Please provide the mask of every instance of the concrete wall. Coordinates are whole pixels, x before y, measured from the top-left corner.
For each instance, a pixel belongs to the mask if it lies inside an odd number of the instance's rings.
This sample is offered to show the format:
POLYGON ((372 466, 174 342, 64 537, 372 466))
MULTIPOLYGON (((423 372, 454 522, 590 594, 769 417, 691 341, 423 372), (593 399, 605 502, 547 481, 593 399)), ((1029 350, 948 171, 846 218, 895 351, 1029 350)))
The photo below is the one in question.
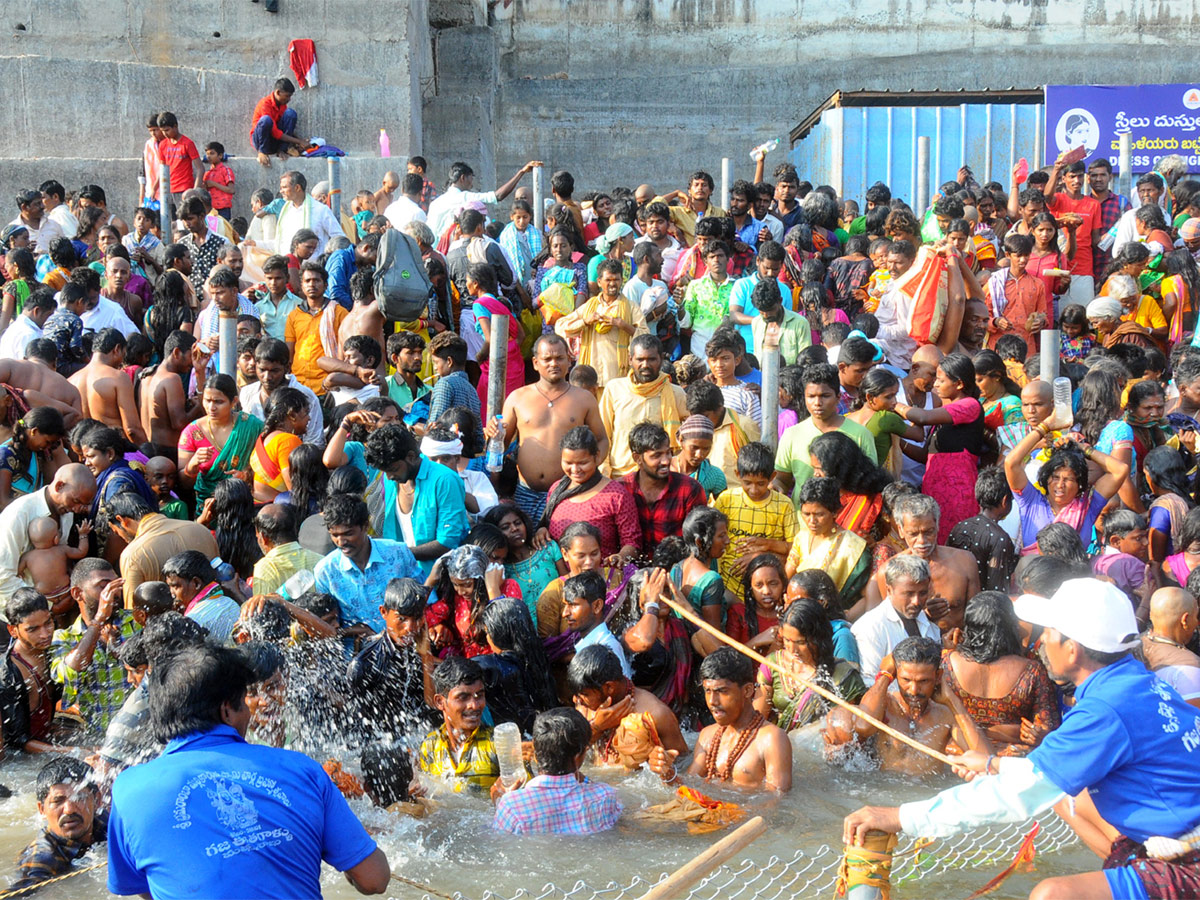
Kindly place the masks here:
POLYGON ((936 89, 1026 87, 1048 83, 1187 82, 1195 77, 1193 61, 1200 38, 1200 11, 1191 0, 1104 0, 910 0, 904 3, 861 0, 518 0, 512 19, 495 26, 501 54, 495 132, 498 181, 530 157, 573 171, 581 190, 649 182, 663 190, 682 186, 688 172, 700 166, 719 177, 721 156, 733 158, 736 178, 753 174, 748 149, 771 137, 785 138, 789 129, 836 89, 936 89))
MULTIPOLYGON (((110 193, 110 207, 127 214, 135 198, 147 114, 170 109, 180 118, 181 130, 199 145, 219 139, 231 155, 252 158, 249 132, 252 107, 280 75, 291 77, 286 46, 292 38, 311 38, 317 46, 319 85, 294 96, 303 136, 321 136, 355 156, 378 158, 378 128, 387 128, 393 155, 403 157, 420 149, 422 126, 421 85, 432 73, 427 0, 281 0, 278 14, 266 13, 263 3, 138 0, 0 0, 0 80, 6 87, 0 109, 0 209, 7 218, 15 191, 54 176, 72 190, 87 182, 100 183, 110 193)), ((240 159, 234 165, 240 183, 234 210, 245 211, 253 188, 277 185, 277 174, 240 159)), ((364 159, 361 164, 347 163, 347 174, 360 167, 370 182, 346 181, 345 190, 377 183, 384 169, 403 163, 364 159)))

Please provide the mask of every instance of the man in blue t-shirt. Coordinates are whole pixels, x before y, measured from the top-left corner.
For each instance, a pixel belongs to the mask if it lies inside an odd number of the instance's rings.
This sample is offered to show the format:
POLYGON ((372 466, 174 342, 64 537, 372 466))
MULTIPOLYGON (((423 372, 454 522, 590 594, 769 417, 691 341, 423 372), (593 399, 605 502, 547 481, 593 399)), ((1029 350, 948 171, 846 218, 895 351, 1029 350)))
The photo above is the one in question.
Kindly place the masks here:
POLYGON ((1146 898, 1200 897, 1200 851, 1192 850, 1170 859, 1147 858, 1146 842, 1153 837, 1178 839, 1200 823, 1200 713, 1130 654, 1139 641, 1135 616, 1126 596, 1112 584, 1088 578, 1067 580, 1050 600, 1024 595, 1013 604, 1017 617, 1044 628, 1043 645, 1048 672, 1053 680, 1074 683, 1076 704, 1026 759, 964 754, 956 771, 971 782, 899 808, 865 807, 845 818, 844 842, 860 846, 868 830, 904 831, 913 836, 940 837, 983 824, 1020 821, 1050 809, 1065 798, 1074 798, 1074 825, 1083 841, 1105 860, 1103 871, 1046 879, 1034 889, 1031 898, 1146 898))
POLYGON ((243 739, 251 716, 244 697, 255 676, 239 651, 206 645, 181 650, 170 667, 153 673, 156 682, 150 694, 150 713, 156 739, 169 743, 159 759, 122 771, 113 785, 108 838, 109 890, 116 895, 151 895, 160 900, 188 897, 221 898, 321 898, 321 861, 343 872, 362 894, 383 894, 391 880, 388 862, 320 765, 301 753, 248 743, 243 739))

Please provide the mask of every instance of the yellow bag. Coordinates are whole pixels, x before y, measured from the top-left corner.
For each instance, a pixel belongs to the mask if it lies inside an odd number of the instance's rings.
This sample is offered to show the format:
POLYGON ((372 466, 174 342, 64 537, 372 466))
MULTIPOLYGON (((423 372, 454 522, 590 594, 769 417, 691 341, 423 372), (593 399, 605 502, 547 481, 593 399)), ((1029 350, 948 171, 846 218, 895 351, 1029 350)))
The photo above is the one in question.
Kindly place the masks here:
POLYGON ((533 343, 540 337, 543 331, 543 317, 537 310, 522 308, 520 315, 520 319, 523 329, 523 333, 520 343, 522 357, 529 360, 532 356, 533 343))
POLYGON ((575 292, 571 285, 563 283, 554 283, 547 286, 538 297, 536 305, 540 307, 542 316, 546 324, 552 326, 560 319, 575 310, 575 292))

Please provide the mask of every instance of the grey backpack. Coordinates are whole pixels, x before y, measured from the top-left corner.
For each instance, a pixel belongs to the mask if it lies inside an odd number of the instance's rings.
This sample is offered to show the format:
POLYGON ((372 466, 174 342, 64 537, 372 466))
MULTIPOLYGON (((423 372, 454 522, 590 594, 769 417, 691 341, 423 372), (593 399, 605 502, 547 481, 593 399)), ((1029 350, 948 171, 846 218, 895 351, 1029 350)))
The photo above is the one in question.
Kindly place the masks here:
POLYGON ((426 314, 433 287, 425 268, 419 246, 413 238, 398 230, 390 228, 384 232, 379 244, 374 279, 374 293, 382 312, 390 319, 401 321, 412 321, 426 314))

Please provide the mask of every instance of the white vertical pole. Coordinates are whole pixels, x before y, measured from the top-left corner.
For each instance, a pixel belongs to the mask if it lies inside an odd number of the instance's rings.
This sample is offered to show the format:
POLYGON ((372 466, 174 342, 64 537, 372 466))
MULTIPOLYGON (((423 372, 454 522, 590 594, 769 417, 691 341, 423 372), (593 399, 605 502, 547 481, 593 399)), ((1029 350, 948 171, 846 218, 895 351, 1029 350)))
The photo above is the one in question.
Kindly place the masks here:
POLYGON ((916 204, 914 210, 919 217, 923 216, 928 209, 930 198, 930 137, 920 135, 917 139, 917 163, 916 204))
POLYGON ((542 197, 542 166, 532 168, 532 188, 533 225, 538 234, 542 233, 544 208, 542 197))
POLYGON ((731 158, 722 158, 721 165, 721 183, 720 188, 721 192, 720 196, 721 200, 720 204, 722 209, 729 210, 730 190, 733 179, 733 167, 731 158))

